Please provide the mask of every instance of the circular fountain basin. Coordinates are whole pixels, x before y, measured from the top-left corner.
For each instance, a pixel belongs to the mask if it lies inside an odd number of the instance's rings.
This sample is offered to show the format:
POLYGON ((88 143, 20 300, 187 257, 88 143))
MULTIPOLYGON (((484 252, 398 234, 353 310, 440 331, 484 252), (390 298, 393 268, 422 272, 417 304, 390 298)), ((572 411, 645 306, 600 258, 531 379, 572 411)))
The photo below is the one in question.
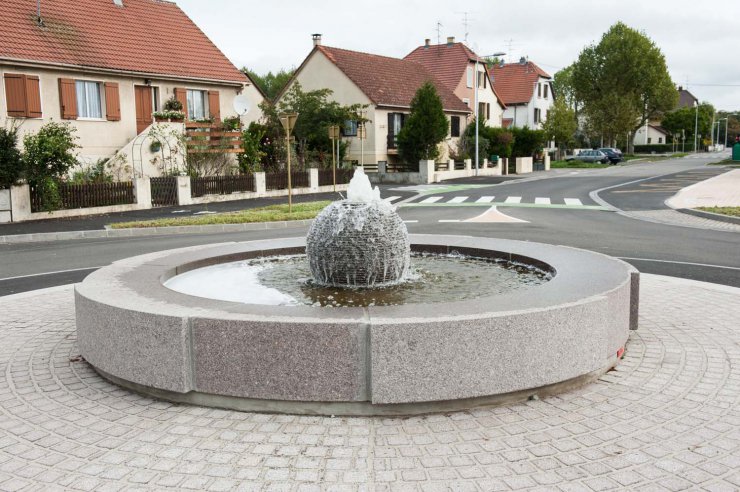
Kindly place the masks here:
POLYGON ((552 279, 538 286, 470 299, 381 306, 327 308, 304 305, 264 305, 206 299, 176 292, 163 285, 174 276, 204 267, 266 256, 299 254, 305 252, 305 238, 295 238, 201 246, 160 252, 126 259, 96 271, 75 287, 78 342, 82 354, 103 376, 122 386, 167 400, 243 410, 336 415, 411 414, 465 408, 560 391, 595 378, 615 365, 631 330, 637 327, 639 272, 622 261, 584 250, 526 242, 469 237, 410 235, 412 252, 439 254, 457 253, 480 258, 500 259, 533 266, 551 273, 552 279))

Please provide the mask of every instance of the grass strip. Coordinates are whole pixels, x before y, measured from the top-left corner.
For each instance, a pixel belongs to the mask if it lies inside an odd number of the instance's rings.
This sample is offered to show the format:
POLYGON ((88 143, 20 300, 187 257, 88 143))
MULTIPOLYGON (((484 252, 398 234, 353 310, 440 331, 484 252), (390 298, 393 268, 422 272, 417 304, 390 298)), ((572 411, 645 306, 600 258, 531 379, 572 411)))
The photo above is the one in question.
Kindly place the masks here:
POLYGON ((114 229, 166 227, 179 226, 193 226, 227 224, 288 221, 312 219, 324 208, 332 202, 329 201, 310 202, 293 204, 292 212, 288 212, 288 204, 274 205, 238 211, 207 215, 201 215, 184 217, 164 218, 148 220, 113 223, 109 226, 114 229))
POLYGON ((736 217, 740 217, 740 207, 698 207, 698 210, 724 215, 736 217))

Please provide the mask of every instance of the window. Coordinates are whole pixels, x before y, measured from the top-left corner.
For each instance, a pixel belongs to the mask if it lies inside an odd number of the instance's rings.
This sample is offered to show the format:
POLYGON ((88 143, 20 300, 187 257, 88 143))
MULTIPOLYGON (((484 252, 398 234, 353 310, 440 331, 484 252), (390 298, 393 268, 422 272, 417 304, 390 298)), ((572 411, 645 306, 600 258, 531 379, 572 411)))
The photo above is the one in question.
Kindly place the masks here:
POLYGON ((468 98, 463 98, 462 100, 464 104, 466 104, 467 107, 470 107, 470 99, 468 98))
POLYGON ((4 76, 7 110, 8 117, 38 118, 42 118, 39 82, 39 78, 36 76, 6 73, 4 76))
POLYGON ((358 125, 356 120, 345 120, 343 128, 343 136, 357 136, 358 125))
POLYGON ((548 97, 548 92, 549 86, 548 84, 544 84, 544 98, 547 99, 548 97))
POLYGON ((534 111, 534 123, 539 123, 541 119, 541 111, 539 108, 535 108, 534 111))
POLYGON ((541 98, 542 96, 542 84, 537 83, 537 94, 538 98, 541 98))
POLYGON ((388 149, 395 149, 397 146, 397 138, 398 134, 403 126, 406 115, 402 113, 388 113, 388 130, 387 145, 388 149))
POLYGON ((489 120, 490 120, 490 103, 486 103, 486 110, 485 115, 486 113, 486 119, 489 120))
POLYGON ((160 99, 159 94, 160 94, 159 89, 159 87, 152 87, 152 105, 153 111, 159 111, 160 109, 159 103, 160 99))
POLYGON ((459 137, 460 135, 460 117, 458 116, 451 116, 450 121, 450 136, 453 137, 459 137))
POLYGON ((191 120, 196 120, 203 119, 209 116, 206 104, 207 99, 206 95, 206 91, 198 90, 187 90, 187 117, 191 120))
POLYGON ((103 117, 100 83, 96 82, 80 80, 76 80, 75 84, 77 104, 77 114, 78 118, 102 119, 103 117))
POLYGON ((474 71, 473 67, 468 67, 467 70, 467 79, 466 84, 468 88, 472 88, 473 86, 474 71))
POLYGON ((651 144, 652 143, 652 139, 653 138, 649 137, 647 139, 647 144, 651 144))
POLYGON ((485 72, 479 70, 478 75, 478 87, 487 88, 487 78, 485 72))
POLYGON ((663 143, 663 141, 662 137, 659 137, 658 142, 659 144, 663 143))

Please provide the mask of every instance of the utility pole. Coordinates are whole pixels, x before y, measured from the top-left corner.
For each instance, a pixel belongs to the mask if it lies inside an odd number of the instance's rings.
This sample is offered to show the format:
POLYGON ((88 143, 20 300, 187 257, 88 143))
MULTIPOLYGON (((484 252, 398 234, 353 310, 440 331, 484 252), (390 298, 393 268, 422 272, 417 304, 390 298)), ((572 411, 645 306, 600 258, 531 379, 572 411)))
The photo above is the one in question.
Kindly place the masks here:
POLYGON ((698 113, 699 105, 698 101, 695 101, 695 110, 696 108, 695 117, 695 121, 694 142, 694 153, 698 152, 697 142, 698 132, 698 113))

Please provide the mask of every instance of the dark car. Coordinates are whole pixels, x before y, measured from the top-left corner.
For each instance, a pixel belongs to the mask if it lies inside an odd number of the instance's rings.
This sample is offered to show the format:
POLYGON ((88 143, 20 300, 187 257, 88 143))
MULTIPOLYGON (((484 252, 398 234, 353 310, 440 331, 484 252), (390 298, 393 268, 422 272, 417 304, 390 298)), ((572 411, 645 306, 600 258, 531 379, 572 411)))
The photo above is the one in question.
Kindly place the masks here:
POLYGON ((622 157, 621 153, 622 152, 618 153, 618 149, 610 148, 600 148, 598 150, 604 153, 608 158, 610 164, 616 164, 622 161, 622 157))

